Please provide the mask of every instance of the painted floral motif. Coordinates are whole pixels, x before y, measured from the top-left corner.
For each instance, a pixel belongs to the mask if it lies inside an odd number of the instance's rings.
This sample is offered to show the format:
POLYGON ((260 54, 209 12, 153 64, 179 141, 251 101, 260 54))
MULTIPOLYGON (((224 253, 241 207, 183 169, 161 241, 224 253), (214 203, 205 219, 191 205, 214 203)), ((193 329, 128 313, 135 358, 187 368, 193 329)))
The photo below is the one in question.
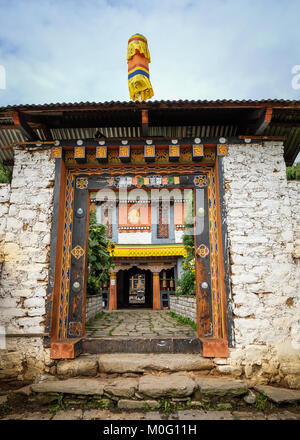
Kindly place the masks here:
POLYGON ((86 189, 88 186, 88 178, 80 177, 76 179, 76 188, 79 189, 86 189))
POLYGON ((198 254, 201 258, 205 258, 209 253, 209 250, 207 246, 203 244, 201 244, 197 249, 197 256, 198 254))
POLYGON ((74 150, 74 157, 77 159, 86 157, 85 156, 85 147, 75 147, 74 150))
POLYGON ((222 155, 226 155, 227 153, 227 145, 225 144, 220 144, 218 145, 217 146, 217 153, 219 156, 222 155))
POLYGON ((169 149, 169 153, 170 157, 178 157, 180 154, 180 149, 179 145, 170 145, 169 149))
POLYGON ((107 156, 107 147, 105 146, 100 146, 96 148, 96 157, 99 158, 106 158, 107 156))
POLYGON ((77 259, 81 258, 84 254, 85 253, 83 248, 79 245, 77 245, 71 252, 72 255, 77 259))
POLYGON ((207 177, 204 173, 203 175, 195 176, 194 181, 195 186, 199 187, 203 188, 201 187, 206 187, 207 185, 207 177))
POLYGON ((202 157, 203 155, 203 145, 201 144, 197 145, 193 145, 193 156, 198 157, 202 157))
POLYGON ((53 147, 52 150, 52 157, 55 158, 62 158, 62 147, 53 147))

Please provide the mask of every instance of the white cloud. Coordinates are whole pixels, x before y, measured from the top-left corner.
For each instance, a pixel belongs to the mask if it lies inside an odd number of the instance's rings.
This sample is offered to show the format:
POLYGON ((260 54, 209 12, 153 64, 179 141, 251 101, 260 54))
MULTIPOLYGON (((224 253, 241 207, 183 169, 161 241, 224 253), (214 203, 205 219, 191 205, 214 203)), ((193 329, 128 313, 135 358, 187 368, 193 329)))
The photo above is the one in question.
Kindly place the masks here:
POLYGON ((152 61, 150 65, 151 80, 155 94, 154 99, 256 99, 271 98, 300 99, 300 93, 291 87, 291 67, 299 63, 298 22, 300 3, 295 1, 225 0, 154 0, 148 1, 118 0, 26 0, 0 0, 0 64, 6 69, 6 90, 0 90, 0 105, 27 103, 121 100, 128 100, 126 51, 128 37, 137 32, 143 33, 148 39, 152 61))

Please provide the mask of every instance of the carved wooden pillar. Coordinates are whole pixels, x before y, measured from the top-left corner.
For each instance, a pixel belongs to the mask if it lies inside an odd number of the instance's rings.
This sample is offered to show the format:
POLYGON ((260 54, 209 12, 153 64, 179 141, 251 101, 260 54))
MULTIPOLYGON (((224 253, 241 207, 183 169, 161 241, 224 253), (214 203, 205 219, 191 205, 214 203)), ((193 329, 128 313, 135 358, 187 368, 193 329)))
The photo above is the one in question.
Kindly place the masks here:
POLYGON ((160 309, 161 309, 160 292, 160 287, 159 272, 154 272, 153 275, 153 309, 157 310, 160 309))
POLYGON ((116 273, 112 272, 110 274, 110 279, 109 298, 109 310, 116 310, 117 308, 117 277, 116 273))

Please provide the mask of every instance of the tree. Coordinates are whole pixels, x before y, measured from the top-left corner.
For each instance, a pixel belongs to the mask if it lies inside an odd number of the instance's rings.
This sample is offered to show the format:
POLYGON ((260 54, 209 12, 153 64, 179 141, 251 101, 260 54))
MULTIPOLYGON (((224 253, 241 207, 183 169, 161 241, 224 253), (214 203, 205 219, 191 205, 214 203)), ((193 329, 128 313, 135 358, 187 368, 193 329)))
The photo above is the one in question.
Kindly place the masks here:
POLYGON ((88 295, 91 295, 99 293, 99 289, 102 287, 104 282, 109 280, 109 271, 114 266, 112 253, 114 248, 114 243, 108 239, 106 227, 101 224, 97 224, 95 211, 91 211, 90 214, 89 229, 88 252, 88 261, 89 275, 87 287, 87 291, 88 295))

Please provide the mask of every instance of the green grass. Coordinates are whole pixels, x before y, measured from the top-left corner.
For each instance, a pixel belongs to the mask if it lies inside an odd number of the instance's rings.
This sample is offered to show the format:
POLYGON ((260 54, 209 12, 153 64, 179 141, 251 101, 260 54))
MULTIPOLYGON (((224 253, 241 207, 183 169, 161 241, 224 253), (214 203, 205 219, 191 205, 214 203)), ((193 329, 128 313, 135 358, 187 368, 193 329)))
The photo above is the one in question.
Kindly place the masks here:
POLYGON ((190 326, 195 330, 197 330, 197 324, 195 322, 188 318, 184 317, 178 315, 173 312, 168 312, 168 313, 172 318, 176 319, 179 323, 184 324, 186 324, 190 326))
POLYGON ((268 400, 268 398, 264 391, 260 390, 260 394, 256 396, 255 407, 258 410, 265 410, 268 400))

